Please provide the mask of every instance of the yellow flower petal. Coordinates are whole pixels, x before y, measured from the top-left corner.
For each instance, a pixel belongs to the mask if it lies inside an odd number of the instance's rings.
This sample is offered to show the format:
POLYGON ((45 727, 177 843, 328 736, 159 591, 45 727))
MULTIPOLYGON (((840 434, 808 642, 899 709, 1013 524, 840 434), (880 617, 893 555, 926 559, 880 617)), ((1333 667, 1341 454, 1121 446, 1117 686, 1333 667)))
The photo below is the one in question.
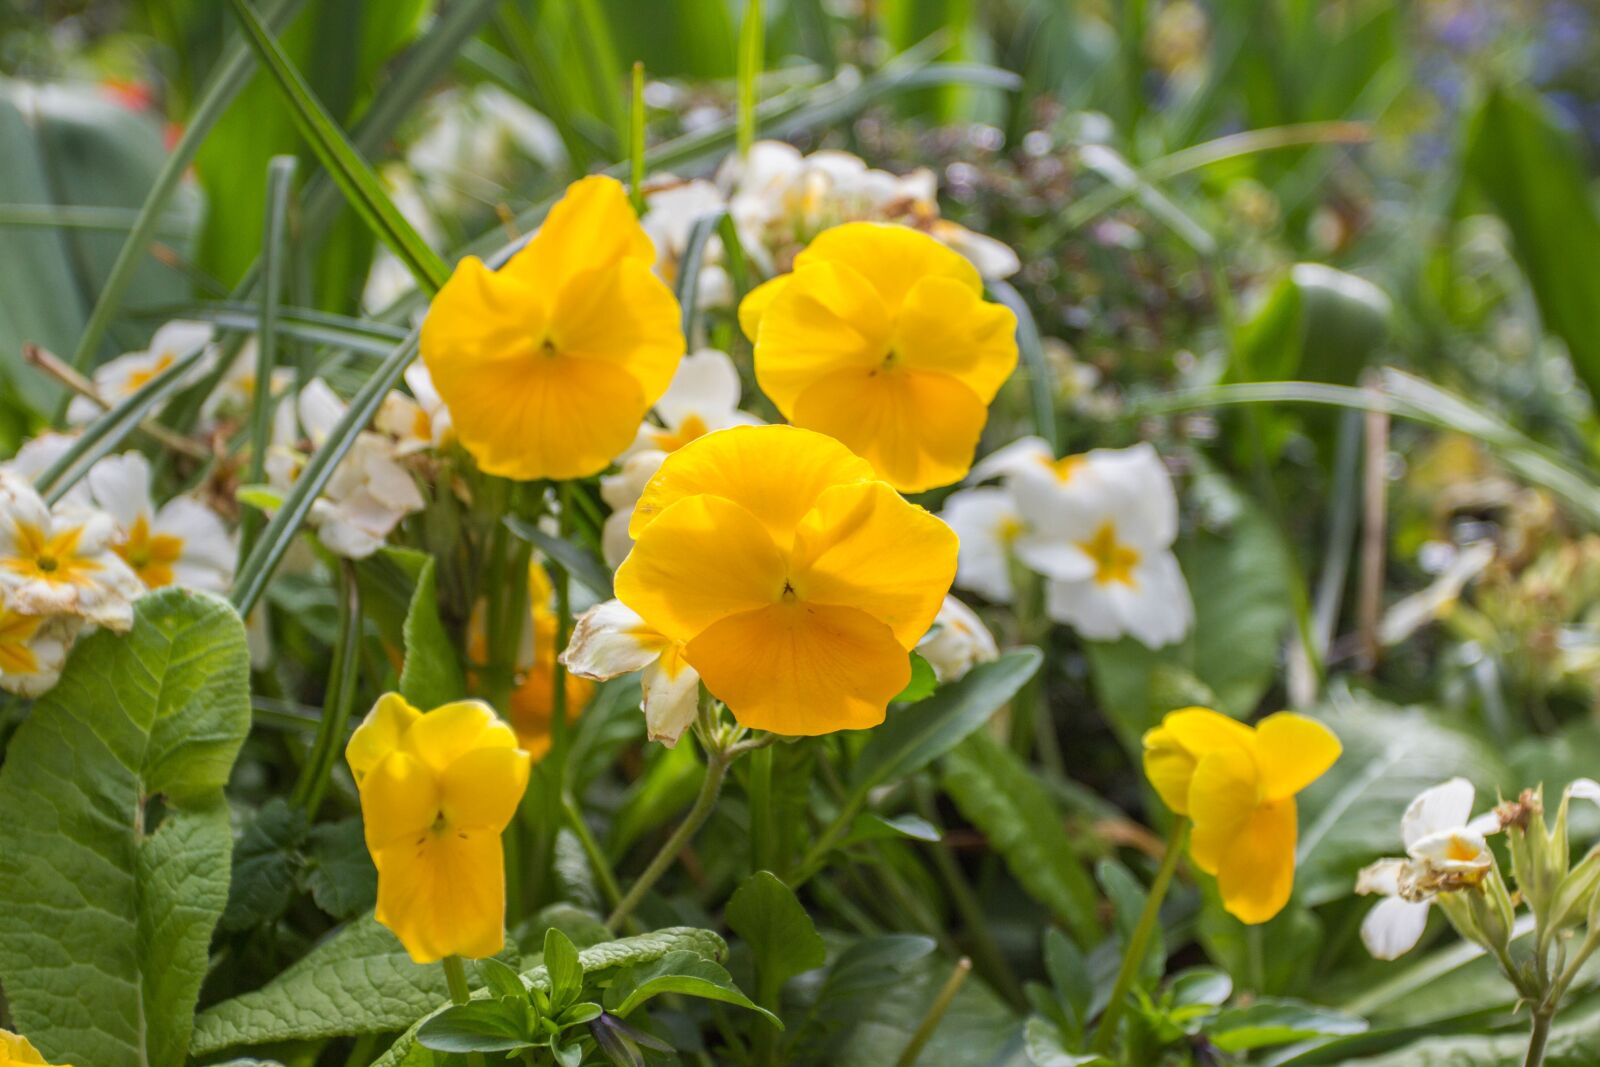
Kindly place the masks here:
POLYGON ((687 642, 721 618, 773 604, 783 596, 787 577, 786 561, 764 525, 748 510, 721 496, 699 495, 677 500, 640 533, 634 548, 615 574, 615 593, 621 601, 647 621, 651 627, 675 641, 687 642))
MULTIPOLYGON (((0 1029, 0 1064, 37 1065, 44 1067, 51 1067, 39 1052, 26 1037, 0 1029)), ((53 1067, 71 1067, 71 1064, 60 1064, 53 1067)))
POLYGON ((1211 709, 1191 707, 1168 713, 1163 719, 1162 725, 1180 745, 1197 757, 1222 747, 1240 747, 1254 752, 1255 742, 1254 731, 1247 725, 1211 709))
POLYGON ((572 183, 525 247, 508 261, 503 272, 543 291, 553 291, 584 272, 626 259, 649 266, 656 260, 654 245, 643 229, 620 181, 596 174, 572 183))
POLYGON ((561 290, 550 314, 550 342, 559 353, 575 358, 617 362, 636 379, 648 404, 654 404, 665 393, 684 352, 680 310, 670 290, 645 263, 625 261, 610 267, 598 268, 576 276, 568 286, 561 290))
POLYGON ((398 748, 403 735, 421 715, 420 711, 409 704, 400 694, 391 692, 382 695, 346 744, 345 756, 358 787, 372 766, 398 748))
POLYGON ((1188 812, 1194 823, 1190 852, 1199 867, 1208 873, 1215 873, 1229 844, 1249 819, 1261 801, 1259 772, 1252 755, 1242 747, 1224 747, 1213 750, 1198 759, 1191 781, 1187 800, 1188 812))
POLYGON ((504 944, 505 885, 502 847, 498 832, 468 830, 445 833, 425 833, 418 838, 404 839, 373 855, 380 875, 375 919, 398 935, 413 961, 419 964, 431 963, 451 954, 480 959, 498 953, 504 944))
POLYGON ((1226 910, 1245 924, 1258 924, 1270 920, 1286 905, 1292 893, 1297 835, 1297 814, 1294 800, 1287 799, 1258 807, 1228 845, 1218 866, 1218 887, 1226 910))
POLYGON ((784 550, 792 544, 795 529, 823 491, 831 487, 874 478, 872 466, 831 437, 790 426, 755 426, 730 428, 708 434, 671 453, 647 485, 630 519, 629 534, 636 540, 657 516, 678 500, 701 494, 713 494, 738 503, 763 523, 776 544, 784 550))
POLYGON ((482 747, 516 748, 515 735, 485 702, 474 700, 464 700, 444 705, 421 716, 406 733, 402 740, 404 750, 421 760, 437 775, 442 774, 460 757, 471 750, 482 747))
POLYGON ((439 804, 446 821, 456 830, 483 829, 498 833, 504 829, 515 813, 527 785, 530 766, 530 754, 519 748, 498 746, 474 748, 454 760, 439 776, 439 804))
POLYGON ((1162 727, 1157 727, 1145 733, 1142 740, 1144 769, 1148 779, 1165 805, 1176 814, 1188 815, 1188 792, 1196 765, 1195 757, 1179 743, 1171 732, 1162 727))
POLYGON ((753 342, 758 335, 759 325, 766 312, 773 300, 791 280, 793 274, 783 274, 763 282, 747 293, 739 305, 738 312, 739 323, 744 334, 753 342))
POLYGON ((937 240, 919 231, 900 225, 869 222, 853 222, 831 228, 820 234, 795 259, 796 271, 815 262, 824 261, 848 266, 867 279, 890 308, 898 308, 904 301, 908 292, 920 279, 931 276, 949 278, 980 294, 982 290, 981 276, 969 260, 937 240))
POLYGON ((986 405, 1015 370, 1018 359, 1015 313, 1003 305, 982 300, 980 293, 957 281, 942 277, 927 277, 911 288, 898 317, 891 346, 900 364, 909 369, 949 374, 970 388, 986 405))
POLYGON ((440 799, 434 773, 423 760, 403 751, 396 751, 375 763, 359 787, 365 838, 368 848, 374 854, 395 843, 429 833, 439 817, 440 799))
POLYGON ((921 508, 908 503, 883 482, 865 482, 828 489, 818 497, 816 508, 804 518, 796 536, 792 569, 794 592, 806 603, 852 607, 889 626, 902 647, 908 650, 926 635, 954 578, 958 549, 957 537, 946 524, 921 508))
POLYGON ((866 729, 882 722, 888 702, 910 681, 909 657, 888 627, 857 609, 785 602, 722 619, 688 644, 685 656, 711 692, 727 704, 740 724, 789 736, 809 736, 847 729, 866 729))
POLYGON ((1326 726, 1315 720, 1289 712, 1280 712, 1264 718, 1256 726, 1258 760, 1261 768, 1265 796, 1269 800, 1283 800, 1294 796, 1326 772, 1337 759, 1342 750, 1339 740, 1326 726))
POLYGON ((868 371, 881 366, 889 356, 893 325, 889 312, 866 279, 847 266, 823 262, 798 270, 772 299, 761 319, 756 339, 756 378, 762 390, 785 415, 790 415, 800 394, 820 377, 842 370, 868 371))
POLYGON ((916 492, 957 482, 969 471, 988 411, 976 393, 950 375, 895 369, 841 372, 817 380, 801 393, 792 413, 793 423, 834 436, 871 463, 880 476, 902 492, 916 492))

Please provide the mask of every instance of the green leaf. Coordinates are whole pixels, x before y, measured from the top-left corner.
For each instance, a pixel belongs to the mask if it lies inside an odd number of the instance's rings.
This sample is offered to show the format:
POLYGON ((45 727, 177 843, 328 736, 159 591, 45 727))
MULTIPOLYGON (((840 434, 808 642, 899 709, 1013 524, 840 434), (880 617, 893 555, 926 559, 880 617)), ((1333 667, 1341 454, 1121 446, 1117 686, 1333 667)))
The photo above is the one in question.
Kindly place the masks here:
POLYGON ((1295 264, 1273 289, 1265 302, 1241 329, 1234 346, 1234 363, 1229 376, 1234 381, 1300 380, 1353 385, 1389 334, 1392 303, 1382 291, 1364 279, 1318 263, 1295 264))
MULTIPOLYGON (((415 966, 395 936, 368 916, 349 923, 263 987, 208 1008, 196 1019, 193 1052, 202 1057, 233 1047, 407 1030, 390 1064, 400 1063, 414 1043, 415 1023, 445 1005, 450 994, 441 968, 415 966)), ((721 938, 713 932, 691 928, 668 928, 654 933, 600 944, 578 953, 587 974, 596 975, 683 949, 718 957, 726 950, 721 938)), ((542 964, 522 973, 531 984, 547 990, 550 982, 542 964)))
POLYGON ((449 267, 412 228, 384 191, 381 182, 322 105, 246 0, 233 0, 234 11, 258 57, 273 76, 291 110, 300 129, 327 170, 375 235, 383 240, 427 292, 437 292, 449 277, 449 267))
POLYGON ((304 809, 291 806, 283 797, 274 797, 262 806, 235 846, 228 900, 221 922, 223 930, 240 931, 275 921, 286 912, 296 888, 301 860, 299 850, 309 828, 304 809))
POLYGON ((508 997, 526 999, 528 991, 517 971, 500 960, 492 958, 477 960, 477 968, 485 986, 494 996, 502 998, 508 997))
POLYGON ((309 866, 306 883, 317 906, 339 921, 347 920, 372 909, 376 903, 377 872, 365 844, 362 823, 358 816, 321 824, 312 827, 307 839, 309 866))
POLYGON ((1017 319, 1017 342, 1028 388, 1034 431, 1050 445, 1052 456, 1060 451, 1060 438, 1055 412, 1055 385, 1054 376, 1043 348, 1037 323, 1025 299, 1009 282, 996 280, 987 283, 990 293, 1013 312, 1017 319))
POLYGON ((611 574, 595 554, 586 548, 569 540, 546 533, 535 525, 515 516, 504 519, 508 529, 519 538, 533 545, 549 558, 563 567, 597 597, 603 600, 613 597, 611 574))
POLYGON ((1217 1006, 1225 1003, 1232 994, 1233 984, 1231 977, 1225 971, 1212 967, 1194 967, 1183 971, 1173 977, 1169 991, 1175 1004, 1182 1006, 1217 1006))
POLYGON ((926 659, 913 650, 910 654, 911 677, 904 689, 894 697, 892 702, 898 704, 917 703, 929 697, 936 691, 938 684, 936 673, 926 659))
POLYGON ((399 682, 400 691, 407 701, 418 708, 429 709, 460 699, 466 692, 466 681, 451 638, 440 619, 436 589, 436 562, 432 556, 426 558, 418 575, 404 623, 405 656, 399 682))
POLYGON ((990 847, 1001 856, 1022 887, 1068 926, 1079 945, 1088 948, 1100 940, 1102 932, 1096 914, 1097 894, 1069 839, 1062 817, 1052 797, 1016 754, 982 733, 974 733, 946 757, 943 785, 964 816, 987 835, 990 847))
POLYGON ((58 685, 38 704, 10 741, 0 779, 0 942, 0 968, 11 1016, 49 1059, 111 1066, 182 1063, 189 1048, 195 1001, 207 968, 209 939, 226 906, 232 837, 223 789, 250 724, 247 653, 243 624, 225 603, 208 595, 166 589, 137 602, 132 630, 122 636, 101 630, 78 641, 58 685), (63 921, 63 904, 71 901, 70 921, 63 921))
POLYGON ((1224 1010, 1206 1027, 1206 1036, 1211 1043, 1225 1052, 1242 1052, 1258 1048, 1289 1043, 1322 1036, 1355 1034, 1365 1031, 1368 1025, 1364 1019, 1334 1010, 1288 999, 1261 998, 1248 1005, 1224 1010))
POLYGON ((1041 1017, 1032 1017, 1027 1021, 1024 1031, 1024 1040, 1029 1061, 1036 1067, 1096 1067, 1111 1062, 1096 1054, 1090 1053, 1078 1053, 1069 1051, 1064 1037, 1056 1025, 1041 1017))
POLYGON ((1066 1020, 1072 1024, 1075 1038, 1081 1037, 1088 1024, 1095 986, 1085 955, 1065 934, 1051 926, 1045 933, 1044 944, 1045 965, 1058 1001, 1066 1020))
POLYGON ((981 726, 1031 678, 1042 662, 1042 653, 1031 647, 1010 652, 994 661, 977 666, 957 682, 943 687, 932 697, 916 705, 892 710, 883 725, 873 730, 853 770, 852 790, 861 794, 880 784, 913 774, 952 749, 981 726))
POLYGON ((546 931, 542 961, 550 981, 551 1012, 558 1015, 577 1000, 582 992, 584 981, 584 970, 573 942, 559 929, 553 926, 546 931))
POLYGON ((779 1029, 784 1028, 781 1020, 771 1012, 757 1005, 736 988, 726 970, 715 962, 686 949, 667 954, 652 962, 634 966, 624 971, 607 992, 607 1000, 617 1005, 610 1012, 623 1019, 655 996, 671 993, 730 1004, 759 1013, 779 1029))
POLYGON ((826 947, 812 920, 789 886, 768 871, 757 871, 744 881, 734 893, 725 908, 725 919, 729 927, 748 943, 754 956, 758 981, 758 998, 764 1005, 775 1006, 782 986, 791 978, 821 966, 826 962, 826 947))
POLYGON ((1600 220, 1591 191, 1589 170, 1577 141, 1554 116, 1549 105, 1528 90, 1493 85, 1485 95, 1465 139, 1464 170, 1466 178, 1482 193, 1509 227, 1515 252, 1546 326, 1566 343, 1575 370, 1593 398, 1600 398, 1600 337, 1593 329, 1593 311, 1600 303, 1600 220))
POLYGON ((858 816, 852 824, 849 832, 838 847, 845 850, 853 845, 876 840, 908 839, 932 842, 941 841, 941 834, 938 828, 920 816, 909 813, 888 817, 869 812, 858 816))
MULTIPOLYGON (((1125 867, 1112 858, 1101 859, 1096 868, 1097 879, 1113 906, 1115 926, 1122 945, 1126 946, 1131 940, 1147 899, 1145 890, 1125 867)), ((1140 966, 1140 977, 1149 981, 1158 980, 1165 970, 1166 950, 1164 933, 1158 922, 1151 932, 1144 958, 1140 966)))
POLYGON ((523 1048, 530 1044, 517 1018, 512 1015, 514 1008, 505 1000, 473 1002, 449 1007, 431 1017, 417 1030, 418 1043, 430 1050, 449 1053, 484 1052, 505 1052, 523 1048))

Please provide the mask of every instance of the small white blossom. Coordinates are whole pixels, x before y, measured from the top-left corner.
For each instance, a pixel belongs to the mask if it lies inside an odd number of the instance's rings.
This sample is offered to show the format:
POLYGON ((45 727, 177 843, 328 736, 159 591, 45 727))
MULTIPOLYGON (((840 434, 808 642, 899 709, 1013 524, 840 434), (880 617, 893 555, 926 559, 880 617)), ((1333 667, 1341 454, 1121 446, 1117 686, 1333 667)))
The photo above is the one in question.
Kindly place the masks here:
POLYGON ((33 616, 71 615, 121 632, 132 624, 132 601, 145 592, 141 581, 111 548, 116 529, 113 519, 104 513, 67 505, 51 512, 28 481, 11 472, 0 473, 0 602, 16 613, 33 616))
POLYGON ((930 664, 940 684, 957 680, 978 664, 998 659, 999 649, 992 634, 973 610, 954 596, 946 596, 930 632, 918 643, 916 651, 930 664))
MULTIPOLYGON (((182 358, 210 343, 214 331, 210 324, 180 320, 168 323, 155 332, 146 350, 126 353, 102 364, 94 371, 92 380, 99 398, 109 404, 114 405, 132 395, 182 358)), ((89 397, 77 396, 69 403, 66 420, 72 425, 83 425, 102 415, 105 409, 89 397)), ((188 380, 196 380, 205 373, 205 360, 201 360, 187 375, 188 380)))
POLYGON ((151 495, 151 471, 147 459, 136 451, 101 459, 88 471, 87 482, 95 503, 117 523, 111 546, 150 590, 170 585, 213 592, 224 592, 232 582, 237 547, 219 515, 193 497, 176 496, 157 510, 151 495))

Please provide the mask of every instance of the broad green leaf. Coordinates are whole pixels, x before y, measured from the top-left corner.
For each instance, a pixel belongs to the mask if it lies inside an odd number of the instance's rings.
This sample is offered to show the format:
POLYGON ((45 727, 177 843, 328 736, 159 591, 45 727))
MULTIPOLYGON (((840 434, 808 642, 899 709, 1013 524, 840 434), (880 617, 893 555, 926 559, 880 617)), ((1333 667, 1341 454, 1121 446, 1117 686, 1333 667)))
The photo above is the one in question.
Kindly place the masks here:
MULTIPOLYGON (((441 968, 416 966, 392 933, 368 916, 351 922, 261 988, 208 1008, 195 1020, 194 1054, 208 1055, 233 1047, 407 1030, 422 1017, 446 1005, 450 994, 441 968)), ((719 956, 726 950, 721 938, 712 932, 690 928, 670 928, 645 935, 600 944, 578 953, 586 973, 594 974, 653 959, 679 948, 719 956)), ((548 978, 542 964, 522 973, 532 983, 548 990, 548 978)), ((398 1063, 414 1043, 409 1035, 403 1048, 390 1063, 398 1063)))
POLYGON ((611 573, 592 551, 572 541, 549 534, 523 519, 513 516, 505 520, 507 527, 519 538, 532 544, 553 561, 559 564, 600 599, 608 599, 613 595, 611 573))
MULTIPOLYGON (((1131 940, 1147 899, 1145 890, 1128 870, 1114 859, 1105 858, 1096 865, 1096 877, 1113 907, 1115 926, 1122 945, 1126 946, 1131 940)), ((1158 922, 1150 933, 1144 960, 1141 961, 1140 976, 1149 981, 1158 980, 1165 970, 1166 952, 1164 933, 1158 922)))
POLYGON ((1289 269, 1251 319, 1242 326, 1234 346, 1234 364, 1229 377, 1235 381, 1305 380, 1351 386, 1387 337, 1393 308, 1386 294, 1365 279, 1319 264, 1302 262, 1289 269))
POLYGON ((725 1003, 745 1008, 762 1015, 781 1030, 783 1024, 776 1015, 757 1005, 735 987, 726 970, 717 963, 688 950, 672 951, 652 962, 635 965, 622 972, 607 993, 607 1001, 614 1004, 610 1012, 625 1019, 637 1008, 657 996, 670 993, 725 1003))
POLYGON ((1206 1005, 1217 1006, 1225 1003, 1232 994, 1233 982, 1228 973, 1213 967, 1196 967, 1187 969, 1174 976, 1170 983, 1169 992, 1175 1004, 1182 1006, 1206 1005))
POLYGON ((434 708, 461 698, 466 692, 466 683, 454 646, 440 619, 436 589, 436 567, 434 558, 429 556, 422 565, 404 622, 405 656, 400 678, 400 693, 414 706, 424 709, 434 708))
POLYGON ((518 972, 513 968, 501 961, 493 958, 486 958, 477 961, 477 968, 485 986, 493 996, 501 998, 509 997, 526 999, 527 991, 518 972))
POLYGON ((938 828, 920 816, 909 813, 889 817, 866 812, 855 819, 848 834, 840 843, 839 848, 846 849, 853 845, 875 840, 911 839, 936 843, 942 838, 938 828))
POLYGON ((1529 91, 1497 85, 1487 90, 1465 141, 1464 168, 1466 179, 1483 194, 1511 231, 1515 252, 1546 326, 1566 343, 1574 368, 1593 398, 1600 398, 1600 338, 1593 329, 1593 310, 1600 305, 1600 217, 1592 194, 1589 170, 1576 139, 1552 113, 1550 105, 1529 91))
POLYGON ((908 704, 920 702, 932 695, 937 689, 938 683, 936 674, 928 661, 914 650, 910 655, 911 677, 904 689, 894 697, 892 702, 898 704, 908 704))
POLYGON ((581 994, 584 982, 584 970, 573 942, 559 929, 553 926, 546 931, 542 961, 550 983, 551 1011, 558 1015, 578 999, 581 994))
POLYGON ((1263 1047, 1286 1044, 1315 1037, 1359 1033, 1367 1029, 1366 1020, 1342 1012, 1296 1001, 1262 997, 1248 1005, 1224 1010, 1206 1027, 1206 1037, 1213 1045, 1226 1052, 1241 1052, 1263 1047))
POLYGON ((1034 777, 1018 756, 983 733, 974 733, 947 755, 943 785, 964 816, 987 835, 990 847, 1003 857, 1009 870, 1028 893, 1068 926, 1079 945, 1087 948, 1098 942, 1102 933, 1096 914, 1097 894, 1068 837, 1063 818, 1048 791, 1034 777))
POLYGON ((1111 1062, 1096 1054, 1072 1052, 1068 1050, 1064 1036, 1054 1024, 1040 1017, 1033 1017, 1027 1021, 1024 1031, 1024 1040, 1029 1061, 1036 1067, 1096 1067, 1111 1062))
POLYGON ((379 179, 330 115, 246 0, 234 0, 234 11, 260 61, 272 75, 289 106, 302 133, 353 206, 376 236, 385 242, 426 291, 436 292, 449 277, 449 268, 408 223, 386 194, 379 179))
POLYGON ((167 589, 138 601, 132 630, 122 636, 103 630, 79 640, 57 686, 39 702, 11 740, 0 776, 0 883, 0 969, 11 1016, 49 1059, 108 1067, 182 1064, 188 1051, 196 997, 207 969, 210 938, 227 902, 232 835, 222 790, 249 727, 248 661, 243 624, 224 602, 207 595, 167 589), (63 901, 72 901, 70 921, 63 921, 63 901))
POLYGON ((725 910, 725 919, 729 927, 748 943, 754 956, 758 978, 758 998, 764 1005, 775 1006, 783 984, 795 976, 823 965, 826 961, 826 947, 811 918, 788 886, 769 871, 757 871, 744 881, 728 901, 725 910))
POLYGON ((291 806, 283 797, 274 797, 259 809, 235 846, 227 906, 221 919, 223 930, 239 931, 276 921, 288 908, 296 888, 301 858, 299 851, 308 831, 307 816, 302 808, 291 806))
POLYGON ((1050 927, 1044 934, 1044 963, 1057 999, 1067 1021, 1073 1025, 1075 1036, 1081 1036, 1088 1025, 1095 984, 1087 959, 1081 950, 1058 928, 1050 927))
POLYGON ((958 681, 944 687, 926 701, 893 710, 883 725, 873 730, 853 770, 852 789, 861 794, 879 784, 913 774, 955 747, 984 723, 1020 689, 1039 668, 1043 657, 1037 649, 1025 647, 974 668, 958 681))
POLYGON ((376 903, 377 872, 365 844, 360 817, 351 817, 339 821, 319 823, 310 830, 306 843, 309 865, 305 881, 317 906, 339 921, 347 920, 372 909, 376 903))
POLYGON ((529 1044, 519 1019, 513 1018, 511 1012, 523 1013, 528 1009, 500 1000, 487 1000, 452 1006, 430 1017, 418 1032, 418 1042, 430 1050, 449 1053, 484 1052, 505 1052, 521 1048, 529 1044))

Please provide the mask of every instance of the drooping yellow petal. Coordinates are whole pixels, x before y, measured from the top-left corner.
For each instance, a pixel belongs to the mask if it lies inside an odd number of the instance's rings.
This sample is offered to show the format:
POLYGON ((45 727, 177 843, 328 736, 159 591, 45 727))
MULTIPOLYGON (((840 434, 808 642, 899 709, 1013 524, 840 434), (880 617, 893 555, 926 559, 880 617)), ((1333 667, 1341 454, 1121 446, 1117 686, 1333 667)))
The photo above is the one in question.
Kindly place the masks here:
POLYGON ((1003 305, 982 300, 981 295, 962 283, 944 277, 927 277, 911 288, 898 316, 891 347, 900 364, 910 369, 949 374, 972 390, 987 405, 1016 368, 1018 357, 1015 314, 1003 305))
POLYGON ((439 818, 440 798, 434 773, 423 760, 407 752, 396 751, 377 762, 368 772, 359 788, 365 837, 368 848, 374 854, 398 841, 404 841, 429 832, 439 818))
POLYGON ((786 602, 728 617, 711 626, 687 645, 685 656, 711 692, 724 702, 742 725, 790 736, 810 736, 846 729, 864 729, 882 723, 888 702, 910 681, 909 658, 889 627, 852 608, 786 602))
POLYGON ((1261 770, 1264 792, 1267 800, 1283 800, 1294 796, 1326 772, 1337 759, 1342 750, 1339 740, 1325 725, 1312 719, 1289 712, 1280 712, 1264 718, 1256 726, 1258 760, 1261 770))
POLYGON ((1148 779, 1165 805, 1176 814, 1188 815, 1188 793, 1196 765, 1195 757, 1177 741, 1171 732, 1161 726, 1145 732, 1142 742, 1144 770, 1148 779))
POLYGON ((817 379, 801 392, 790 414, 794 423, 835 437, 871 463, 880 476, 902 492, 917 492, 959 481, 970 468, 987 415, 987 406, 968 386, 948 375, 895 368, 885 369, 845 370, 817 379))
POLYGON ((456 830, 482 829, 498 833, 504 829, 515 813, 527 785, 530 766, 530 754, 519 748, 496 746, 474 748, 456 759, 439 774, 439 802, 444 818, 456 830))
POLYGON ((404 734, 421 715, 420 711, 411 705, 398 693, 391 692, 382 695, 352 735, 346 747, 345 754, 354 779, 359 787, 372 766, 398 748, 404 734))
POLYGON ((876 291, 862 276, 846 266, 823 262, 797 271, 768 304, 755 339, 757 383, 783 414, 790 416, 801 393, 819 378, 843 370, 867 371, 882 366, 889 357, 893 322, 876 291))
POLYGON ((1197 865, 1208 873, 1215 873, 1228 846, 1261 802, 1259 773, 1251 753, 1239 747, 1221 747, 1205 754, 1198 759, 1191 780, 1187 802, 1188 812, 1194 823, 1191 845, 1191 853, 1197 865))
POLYGON ((645 488, 630 521, 629 533, 636 541, 648 525, 668 507, 682 498, 711 493, 739 504, 762 522, 779 548, 788 549, 800 520, 812 509, 819 495, 828 488, 874 478, 873 466, 830 437, 794 426, 735 427, 708 434, 671 453, 645 488))
POLYGON ((1257 808, 1225 849, 1217 869, 1218 887, 1226 910, 1245 924, 1258 924, 1270 920, 1286 905, 1292 893, 1297 837, 1297 815, 1295 801, 1288 799, 1265 804, 1257 808))
POLYGON ((542 290, 555 292, 576 275, 626 259, 649 266, 655 261, 655 249, 631 205, 625 188, 613 178, 596 174, 572 183, 553 207, 535 235, 503 268, 503 272, 542 290))
POLYGON ((982 293, 982 280, 975 266, 966 258, 930 236, 905 226, 870 222, 852 222, 831 228, 818 235, 795 259, 796 270, 817 262, 829 262, 848 266, 870 282, 888 307, 895 310, 903 303, 909 290, 922 278, 933 276, 952 279, 975 293, 982 293))
POLYGON ((756 286, 741 300, 738 310, 739 323, 745 336, 752 341, 757 337, 760 323, 771 303, 792 278, 792 274, 783 274, 768 280, 756 286))
POLYGON ((786 561, 764 526, 749 510, 721 496, 700 495, 679 499, 642 530, 634 547, 615 575, 615 593, 624 604, 649 622, 650 626, 674 641, 687 642, 724 617, 773 604, 783 596, 787 578, 786 561))
POLYGON ((401 840, 373 855, 379 874, 376 920, 396 933, 415 963, 431 963, 451 954, 475 959, 495 955, 504 945, 505 897, 503 851, 498 831, 464 830, 441 833, 427 832, 418 837, 401 840))
POLYGON ((1162 725, 1180 745, 1197 757, 1222 747, 1241 747, 1250 751, 1254 751, 1255 735, 1251 727, 1228 716, 1207 708, 1191 707, 1168 713, 1162 720, 1162 725))
POLYGON ((477 700, 463 700, 441 706, 423 715, 412 725, 403 738, 404 749, 425 763, 436 776, 442 774, 459 758, 471 750, 483 747, 516 748, 514 733, 485 702, 477 700))
POLYGON ((908 650, 926 635, 954 578, 958 551, 957 535, 942 521, 906 500, 883 482, 865 482, 828 489, 818 497, 816 508, 803 519, 796 536, 792 568, 794 591, 805 603, 838 605, 858 609, 890 627, 901 646, 908 650))

